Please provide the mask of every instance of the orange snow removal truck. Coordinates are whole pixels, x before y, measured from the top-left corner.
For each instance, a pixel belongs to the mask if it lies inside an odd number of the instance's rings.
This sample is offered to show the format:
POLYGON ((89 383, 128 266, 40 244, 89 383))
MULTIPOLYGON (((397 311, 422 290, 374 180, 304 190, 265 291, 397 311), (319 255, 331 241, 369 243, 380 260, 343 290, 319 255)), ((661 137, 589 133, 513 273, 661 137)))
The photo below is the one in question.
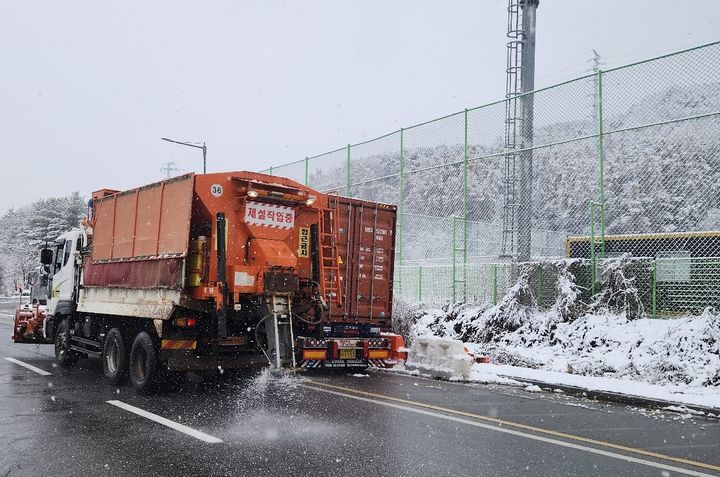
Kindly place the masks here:
POLYGON ((189 174, 124 192, 103 190, 93 193, 85 241, 79 249, 79 280, 73 321, 79 322, 78 333, 70 333, 71 352, 103 354, 102 331, 112 326, 112 316, 121 319, 129 343, 140 330, 150 333, 157 344, 157 359, 173 370, 233 368, 263 361, 275 367, 341 367, 390 366, 401 354, 403 339, 389 332, 391 327, 396 206, 320 193, 290 179, 251 172, 231 172, 198 175, 189 174), (153 326, 127 324, 143 321, 153 326))

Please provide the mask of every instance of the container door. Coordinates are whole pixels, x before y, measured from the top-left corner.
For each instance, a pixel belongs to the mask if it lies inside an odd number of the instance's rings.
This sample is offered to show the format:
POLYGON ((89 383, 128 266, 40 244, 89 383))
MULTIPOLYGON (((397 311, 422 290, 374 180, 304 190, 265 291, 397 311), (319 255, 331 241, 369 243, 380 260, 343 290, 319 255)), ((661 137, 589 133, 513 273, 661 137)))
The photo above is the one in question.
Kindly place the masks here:
POLYGON ((384 321, 390 317, 390 290, 389 275, 391 271, 392 249, 393 236, 392 229, 387 223, 387 215, 374 204, 359 203, 354 205, 353 215, 354 219, 352 253, 352 291, 349 303, 352 317, 357 321, 366 322, 384 321))

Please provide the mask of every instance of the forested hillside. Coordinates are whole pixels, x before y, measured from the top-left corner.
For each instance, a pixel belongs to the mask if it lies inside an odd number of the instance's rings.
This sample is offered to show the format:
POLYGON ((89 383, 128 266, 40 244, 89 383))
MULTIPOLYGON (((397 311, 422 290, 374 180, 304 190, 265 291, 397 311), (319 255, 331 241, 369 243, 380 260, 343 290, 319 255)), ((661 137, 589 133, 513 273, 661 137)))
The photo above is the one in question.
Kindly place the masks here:
POLYGON ((59 234, 78 226, 79 220, 86 212, 86 203, 77 191, 69 196, 45 199, 39 200, 29 205, 16 209, 9 209, 0 219, 0 291, 7 293, 14 290, 16 284, 23 284, 27 279, 28 273, 39 265, 39 250, 47 243, 52 243, 59 234))
MULTIPOLYGON (((604 182, 606 206, 606 232, 610 234, 713 230, 720 229, 720 113, 720 82, 689 88, 671 87, 644 97, 641 102, 614 108, 605 122, 604 148, 605 152, 604 182)), ((590 203, 600 199, 600 151, 596 128, 591 120, 557 121, 545 118, 544 124, 536 125, 532 155, 533 168, 532 217, 534 235, 549 238, 547 243, 538 245, 538 255, 562 255, 564 236, 590 233, 590 203)), ((461 134, 448 126, 443 133, 425 138, 422 147, 406 140, 404 150, 403 196, 405 259, 425 259, 450 256, 451 216, 461 216, 463 212, 464 150, 461 134)), ((472 222, 468 238, 475 255, 489 256, 498 253, 502 230, 504 195, 504 172, 503 141, 494 124, 473 121, 469 134, 471 138, 483 138, 468 144, 467 197, 467 219, 472 222)), ((352 196, 396 204, 400 204, 399 149, 393 142, 383 151, 366 155, 353 153, 350 177, 358 179, 351 189, 352 196)), ((347 170, 341 153, 334 163, 320 169, 312 168, 309 185, 344 184, 347 170)), ((518 162, 528 157, 518 154, 518 162)))

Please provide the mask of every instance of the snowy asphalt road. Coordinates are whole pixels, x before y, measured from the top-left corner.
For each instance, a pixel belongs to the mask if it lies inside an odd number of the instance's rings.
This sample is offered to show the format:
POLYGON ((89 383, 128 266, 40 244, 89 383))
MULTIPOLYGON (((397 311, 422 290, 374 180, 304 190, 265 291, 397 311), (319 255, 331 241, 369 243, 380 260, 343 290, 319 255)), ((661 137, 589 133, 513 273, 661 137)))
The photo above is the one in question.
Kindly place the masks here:
POLYGON ((680 419, 678 415, 582 400, 554 393, 530 393, 519 388, 448 383, 384 373, 370 373, 364 378, 341 373, 273 377, 265 373, 251 373, 214 383, 193 385, 151 397, 137 397, 129 387, 113 388, 101 380, 99 360, 85 360, 72 370, 53 366, 51 346, 12 345, 7 318, 0 316, 0 358, 13 358, 18 361, 0 360, 0 476, 27 475, 175 475, 371 475, 376 476, 459 475, 575 475, 720 475, 720 421, 703 418, 680 419), (27 364, 52 374, 43 375, 18 363, 27 364))

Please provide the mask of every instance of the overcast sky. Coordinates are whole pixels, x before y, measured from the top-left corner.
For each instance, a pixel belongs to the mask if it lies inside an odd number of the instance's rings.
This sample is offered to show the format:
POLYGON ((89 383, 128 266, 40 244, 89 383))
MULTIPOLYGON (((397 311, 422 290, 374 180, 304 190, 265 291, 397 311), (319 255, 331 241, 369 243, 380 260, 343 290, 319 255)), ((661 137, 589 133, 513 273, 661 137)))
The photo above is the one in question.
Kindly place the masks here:
MULTIPOLYGON (((85 196, 100 188, 126 189, 161 179, 163 163, 174 160, 181 171, 202 171, 201 151, 163 142, 161 136, 208 143, 208 171, 257 170, 295 160, 380 135, 422 121, 501 98, 504 93, 506 0, 382 1, 186 1, 122 2, 0 0, 0 213, 43 197, 65 195, 77 190, 85 196)), ((607 67, 717 40, 720 3, 715 0, 542 0, 537 15, 537 88, 587 73, 593 48, 599 51, 607 67)))

